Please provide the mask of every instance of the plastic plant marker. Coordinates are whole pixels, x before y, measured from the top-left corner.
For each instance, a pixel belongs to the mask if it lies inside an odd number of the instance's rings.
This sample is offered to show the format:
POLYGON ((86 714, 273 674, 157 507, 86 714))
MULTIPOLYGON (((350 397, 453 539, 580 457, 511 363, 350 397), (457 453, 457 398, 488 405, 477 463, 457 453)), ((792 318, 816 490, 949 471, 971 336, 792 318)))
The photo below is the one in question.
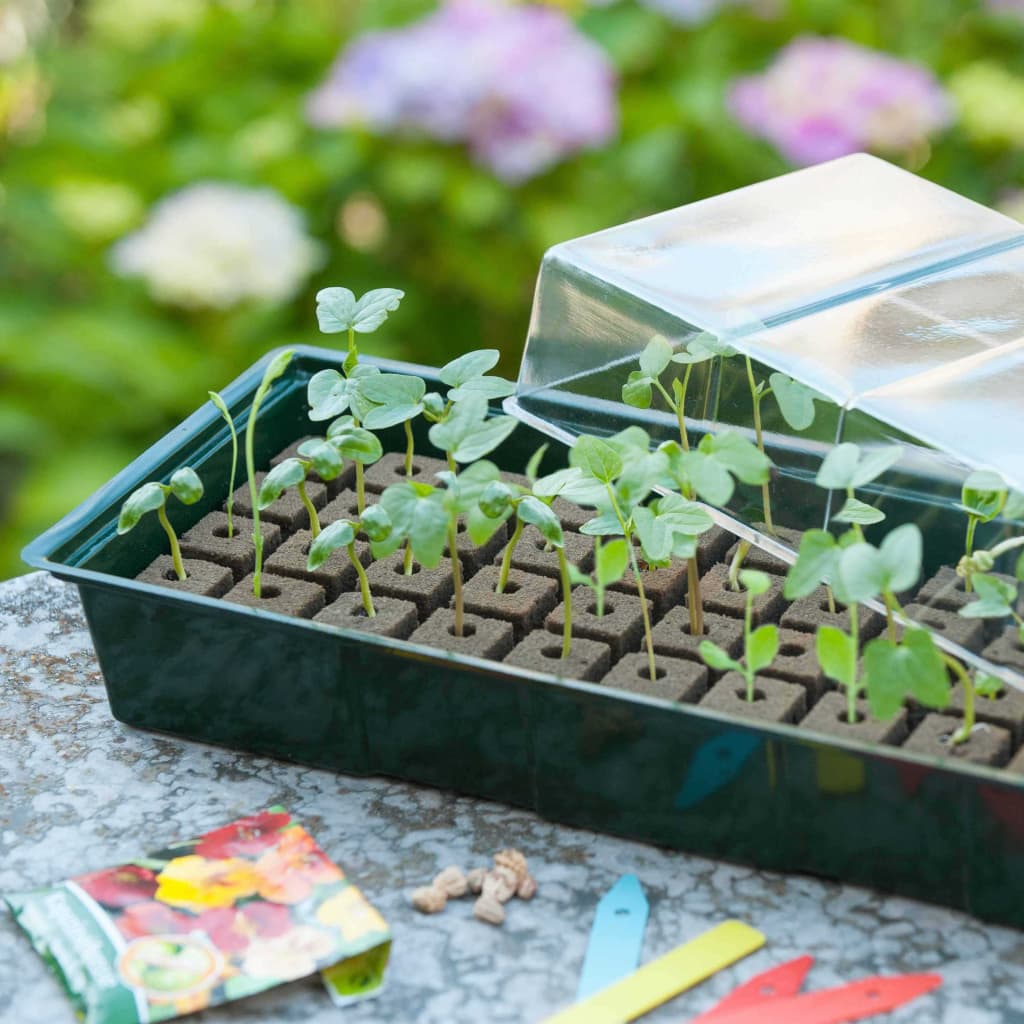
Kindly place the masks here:
POLYGON ((763 934, 741 921, 731 920, 714 927, 590 997, 548 1018, 546 1024, 617 1024, 637 1018, 761 948, 766 940, 763 934))
POLYGON ((746 762, 763 741, 756 733, 736 730, 720 734, 703 743, 693 757, 674 804, 680 811, 695 806, 740 776, 746 762))
POLYGON ((576 1000, 583 1000, 635 971, 639 964, 649 907, 638 878, 632 874, 622 876, 598 903, 583 964, 576 1000))
POLYGON ((694 1019, 690 1024, 711 1024, 736 1011, 756 1005, 763 1005, 767 999, 794 996, 798 994, 814 962, 814 958, 806 954, 760 973, 732 991, 710 1010, 694 1019))
POLYGON ((938 974, 909 974, 895 977, 869 977, 846 985, 801 995, 786 996, 766 995, 762 1000, 719 1015, 698 1017, 689 1024, 711 1021, 715 1024, 844 1024, 889 1012, 939 987, 943 980, 938 974))

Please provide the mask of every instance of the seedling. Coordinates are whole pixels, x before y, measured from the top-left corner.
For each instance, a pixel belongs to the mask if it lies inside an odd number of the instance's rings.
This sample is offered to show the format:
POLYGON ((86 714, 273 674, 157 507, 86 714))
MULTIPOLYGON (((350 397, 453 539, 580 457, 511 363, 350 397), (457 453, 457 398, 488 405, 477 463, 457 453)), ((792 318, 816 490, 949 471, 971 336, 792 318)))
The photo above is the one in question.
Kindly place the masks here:
POLYGON ((457 548, 459 519, 465 517, 466 533, 473 545, 485 543, 500 525, 502 520, 486 516, 478 506, 484 488, 499 477, 498 467, 482 459, 458 474, 447 471, 439 475, 444 488, 413 481, 407 481, 391 485, 382 494, 379 503, 390 519, 392 528, 386 540, 372 544, 374 557, 381 557, 397 550, 402 543, 410 542, 415 560, 428 569, 438 566, 447 544, 452 569, 455 613, 455 636, 464 634, 464 605, 462 589, 462 573, 457 548))
POLYGON ((259 496, 256 478, 254 448, 255 430, 259 409, 274 382, 283 375, 295 353, 291 350, 287 350, 278 354, 268 365, 260 385, 255 394, 248 418, 245 438, 246 462, 253 522, 253 540, 255 552, 253 579, 253 593, 256 598, 261 597, 263 539, 260 527, 259 508, 259 496))
POLYGON ((600 537, 595 537, 594 558, 594 570, 592 575, 585 574, 572 564, 569 565, 570 582, 575 586, 586 586, 594 593, 597 617, 604 616, 606 590, 621 579, 629 565, 629 554, 625 539, 616 539, 602 544, 600 537))
MULTIPOLYGON (((258 504, 260 511, 264 511, 277 500, 288 487, 295 487, 308 514, 311 537, 315 540, 320 532, 320 523, 316 509, 309 497, 305 485, 309 473, 314 470, 324 481, 334 479, 342 471, 344 464, 342 456, 337 447, 326 439, 310 439, 299 447, 299 457, 286 459, 271 470, 264 479, 260 489, 258 504)), ((375 437, 367 431, 360 431, 374 441, 375 437)))
MULTIPOLYGON (((399 305, 404 295, 402 291, 391 288, 373 289, 357 299, 348 288, 332 287, 317 292, 317 316, 320 329, 325 334, 348 332, 348 349, 341 373, 331 369, 320 371, 311 378, 308 385, 308 400, 311 408, 310 418, 315 421, 329 420, 351 411, 355 426, 359 426, 373 407, 373 403, 362 393, 367 378, 381 375, 376 367, 360 366, 355 335, 373 333, 399 305)), ((365 489, 363 465, 357 462, 356 469, 357 506, 360 516, 365 508, 365 489)))
POLYGON ((307 568, 311 573, 324 564, 334 551, 344 548, 358 576, 364 611, 368 617, 375 617, 376 613, 367 576, 355 549, 355 541, 359 532, 363 532, 372 543, 384 543, 392 532, 392 524, 386 510, 378 504, 366 509, 361 518, 355 523, 345 520, 334 521, 315 536, 309 548, 307 568))
MULTIPOLYGON (((1018 592, 1017 583, 986 574, 976 574, 973 578, 974 588, 978 596, 977 600, 966 605, 959 610, 960 615, 967 618, 999 619, 1011 617, 1018 630, 1018 642, 1024 647, 1024 618, 1017 612, 1018 592)), ((1018 582, 1024 580, 1024 554, 1018 561, 1015 574, 1018 582)))
POLYGON ((830 517, 832 521, 850 525, 858 539, 863 539, 863 527, 881 522, 886 518, 884 512, 856 498, 855 490, 876 480, 896 463, 902 455, 902 449, 898 446, 886 446, 864 453, 857 444, 845 442, 834 447, 822 463, 816 476, 816 485, 829 490, 835 489, 845 491, 846 497, 841 510, 830 517))
POLYGON ((999 516, 1008 501, 1009 493, 1003 480, 997 473, 981 469, 970 474, 965 481, 962 488, 960 508, 968 517, 965 539, 964 563, 965 568, 964 588, 969 594, 973 589, 973 572, 971 563, 977 526, 984 523, 989 523, 999 516))
MULTIPOLYGON (((564 552, 564 536, 561 524, 548 503, 519 487, 514 488, 497 479, 483 490, 478 503, 479 509, 497 524, 514 514, 516 518, 516 527, 503 556, 496 593, 502 593, 507 584, 513 550, 526 523, 534 525, 552 548, 557 551, 564 609, 562 658, 568 657, 571 651, 572 610, 571 569, 564 552)), ((543 455, 543 448, 536 455, 543 455)))
POLYGON ((238 453, 238 443, 237 434, 233 419, 222 397, 217 392, 209 391, 208 396, 227 423, 230 432, 232 447, 232 455, 230 475, 226 505, 228 539, 233 537, 233 501, 237 469, 238 453))
POLYGON ((117 535, 124 535, 135 527, 145 513, 156 510, 159 521, 168 537, 174 570, 179 580, 183 581, 187 578, 177 537, 166 515, 166 499, 172 494, 185 505, 192 505, 202 497, 204 490, 200 477, 189 467, 183 467, 173 474, 168 484, 153 482, 146 483, 131 494, 121 507, 117 528, 117 535))
POLYGON ((742 570, 740 574, 740 582, 746 592, 744 623, 744 653, 742 661, 735 660, 722 648, 710 641, 702 641, 699 650, 702 658, 709 667, 718 670, 735 670, 744 677, 746 684, 746 701, 754 703, 756 675, 769 667, 777 654, 779 645, 779 633, 777 625, 767 624, 752 630, 752 610, 755 597, 768 591, 771 585, 771 579, 767 574, 752 570, 742 570))

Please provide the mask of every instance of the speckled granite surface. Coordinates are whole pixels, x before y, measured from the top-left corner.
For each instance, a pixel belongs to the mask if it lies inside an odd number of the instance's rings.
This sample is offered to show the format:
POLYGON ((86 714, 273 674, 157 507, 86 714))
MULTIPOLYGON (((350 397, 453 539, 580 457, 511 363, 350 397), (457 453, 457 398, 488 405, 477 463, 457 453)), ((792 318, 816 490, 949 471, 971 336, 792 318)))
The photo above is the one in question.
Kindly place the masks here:
MULTIPOLYGON (((964 915, 810 879, 758 872, 548 824, 527 813, 385 780, 348 778, 130 730, 111 719, 75 590, 37 573, 0 586, 0 891, 28 888, 135 856, 155 843, 200 832, 275 802, 300 817, 389 919, 396 937, 387 991, 376 1001, 336 1011, 314 979, 191 1018, 211 1022, 444 1022, 536 1022, 572 999, 597 898, 626 870, 638 874, 652 903, 643 960, 652 959, 728 916, 742 917, 769 935, 766 949, 643 1020, 683 1023, 752 973, 802 952, 819 957, 808 983, 816 989, 875 972, 938 969, 947 979, 942 990, 884 1019, 907 1024, 1024 1024, 1024 933, 984 925, 964 915), (536 901, 511 904, 505 928, 494 929, 472 920, 470 903, 460 900, 440 916, 422 917, 408 908, 408 893, 446 863, 483 864, 499 846, 519 845, 531 859, 541 889, 536 901)), ((69 1024, 74 1018, 60 990, 9 917, 0 915, 0 1021, 4 1024, 69 1024)))

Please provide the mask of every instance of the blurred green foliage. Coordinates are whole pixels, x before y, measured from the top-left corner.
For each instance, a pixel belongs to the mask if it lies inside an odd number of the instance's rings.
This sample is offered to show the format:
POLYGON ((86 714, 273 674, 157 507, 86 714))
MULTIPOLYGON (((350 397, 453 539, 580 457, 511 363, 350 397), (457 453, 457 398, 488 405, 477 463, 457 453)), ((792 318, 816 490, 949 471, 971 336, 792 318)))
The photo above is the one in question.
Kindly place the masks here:
MULTIPOLYGON (((492 345, 504 353, 502 372, 515 376, 540 256, 555 242, 784 172, 784 160, 731 122, 722 102, 729 79, 764 67, 776 51, 801 32, 835 34, 928 64, 944 82, 979 60, 1023 80, 1024 20, 988 15, 971 0, 779 0, 773 17, 727 8, 699 26, 683 27, 630 0, 575 11, 580 27, 608 51, 620 75, 621 137, 602 151, 580 156, 518 188, 503 186, 456 147, 309 128, 302 104, 347 40, 369 28, 404 22, 432 8, 426 0, 95 0, 75 5, 19 59, 0 67, 0 547, 0 576, 20 572, 19 549, 271 346, 318 342, 312 295, 327 284, 344 284, 358 292, 387 284, 406 291, 404 305, 366 349, 438 365, 462 350, 492 345), (273 187, 304 211, 310 232, 325 244, 329 259, 292 303, 277 306, 250 304, 223 312, 190 313, 154 303, 141 283, 111 273, 109 244, 141 223, 155 200, 203 179, 273 187)), ((990 205, 1024 181, 1024 156, 1013 134, 958 125, 907 161, 910 168, 990 205)), ((967 102, 986 103, 976 74, 967 102)))

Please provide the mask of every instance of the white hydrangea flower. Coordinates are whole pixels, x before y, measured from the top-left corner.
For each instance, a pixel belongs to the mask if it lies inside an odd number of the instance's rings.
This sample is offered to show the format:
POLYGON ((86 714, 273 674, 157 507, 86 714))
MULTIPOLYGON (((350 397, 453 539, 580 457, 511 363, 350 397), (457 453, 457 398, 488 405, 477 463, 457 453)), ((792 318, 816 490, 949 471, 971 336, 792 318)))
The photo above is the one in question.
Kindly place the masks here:
POLYGON ((121 275, 143 277, 154 300, 187 308, 227 308, 250 299, 278 302, 290 299, 322 260, 322 248, 307 235, 301 213, 270 188, 251 188, 225 183, 203 182, 184 188, 155 205, 147 224, 115 245, 110 256, 114 270, 121 275))

